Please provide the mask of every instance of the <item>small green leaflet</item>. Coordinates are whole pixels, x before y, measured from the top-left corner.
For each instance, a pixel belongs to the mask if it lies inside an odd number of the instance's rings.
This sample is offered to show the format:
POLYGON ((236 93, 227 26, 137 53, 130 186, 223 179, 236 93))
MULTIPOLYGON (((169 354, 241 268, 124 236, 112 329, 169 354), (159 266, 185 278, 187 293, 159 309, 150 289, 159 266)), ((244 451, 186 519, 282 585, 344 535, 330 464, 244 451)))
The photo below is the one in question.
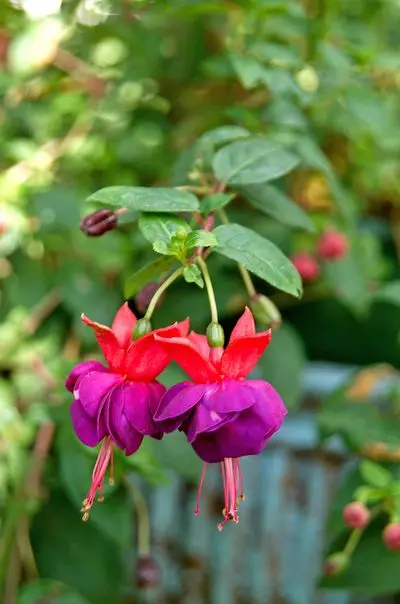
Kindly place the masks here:
POLYGON ((186 221, 172 214, 154 213, 142 213, 139 219, 139 228, 144 237, 151 243, 158 241, 162 241, 166 243, 170 243, 171 239, 177 232, 181 232, 182 234, 189 233, 191 229, 186 221))
POLYGON ((252 230, 237 224, 229 224, 217 227, 213 232, 217 238, 218 244, 214 251, 240 263, 260 278, 266 281, 275 287, 299 298, 302 292, 302 285, 300 277, 290 260, 271 242, 252 230))
POLYGON ((89 197, 86 201, 121 207, 125 207, 132 210, 147 212, 184 212, 196 211, 200 208, 198 200, 195 196, 188 192, 173 188, 156 188, 121 186, 112 186, 101 189, 89 197))
POLYGON ((216 176, 220 181, 234 185, 245 185, 270 181, 278 178, 291 171, 298 163, 297 157, 287 151, 280 145, 262 138, 255 138, 243 141, 237 141, 226 146, 217 152, 213 160, 213 169, 216 176))
POLYGON ((237 196, 233 193, 216 193, 210 195, 203 198, 201 202, 201 215, 205 216, 218 209, 222 209, 227 205, 237 196))
POLYGON ((217 240, 214 234, 211 232, 203 230, 195 230, 190 233, 187 237, 186 242, 186 247, 189 249, 195 247, 211 247, 217 245, 217 240))
POLYGON ((304 210, 303 210, 280 190, 273 186, 264 184, 257 185, 248 185, 240 190, 253 207, 268 215, 284 224, 305 229, 311 232, 315 232, 315 227, 312 221, 304 210))
POLYGON ((187 283, 194 283, 200 287, 200 288, 204 288, 204 283, 202 275, 200 270, 198 266, 194 264, 189 264, 191 265, 186 266, 183 273, 183 277, 187 283))
POLYGON ((393 481, 394 483, 394 478, 390 472, 386 469, 379 465, 369 460, 363 460, 360 464, 360 472, 363 479, 370 485, 374 487, 380 488, 384 488, 389 486, 393 481))
POLYGON ((250 133, 248 130, 242 127, 234 125, 228 125, 226 126, 222 126, 206 132, 201 136, 199 140, 209 142, 213 145, 225 144, 241 138, 245 138, 249 137, 250 133))
POLYGON ((133 296, 149 283, 158 280, 163 274, 171 269, 176 262, 175 258, 169 257, 161 257, 147 264, 126 279, 124 285, 124 294, 125 298, 129 298, 133 296))

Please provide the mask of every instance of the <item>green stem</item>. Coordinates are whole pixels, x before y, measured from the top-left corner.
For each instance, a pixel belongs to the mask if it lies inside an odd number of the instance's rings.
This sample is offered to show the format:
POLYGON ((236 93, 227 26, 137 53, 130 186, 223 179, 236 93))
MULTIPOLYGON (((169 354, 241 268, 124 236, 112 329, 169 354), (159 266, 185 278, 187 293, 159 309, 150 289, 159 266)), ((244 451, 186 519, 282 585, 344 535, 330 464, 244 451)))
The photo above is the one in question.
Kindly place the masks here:
POLYGON ((202 271, 204 280, 206 287, 209 300, 211 315, 211 319, 213 323, 218 323, 218 313, 216 301, 214 291, 212 284, 211 279, 206 262, 199 255, 196 259, 196 262, 200 267, 202 271))
POLYGON ((181 267, 175 271, 161 284, 159 288, 154 295, 151 300, 145 315, 145 319, 150 319, 155 309, 157 303, 159 299, 166 289, 177 279, 183 274, 184 268, 185 267, 181 267))
POLYGON ((141 556, 148 556, 150 552, 150 524, 148 508, 145 498, 139 489, 126 478, 125 478, 124 482, 129 491, 135 508, 137 521, 137 533, 138 555, 141 556))
POLYGON ((362 528, 354 529, 349 538, 345 547, 343 551, 343 553, 349 557, 351 556, 357 546, 364 531, 363 527, 362 528))
MULTIPOLYGON (((247 292, 250 298, 253 298, 257 293, 250 274, 249 272, 242 264, 238 263, 238 268, 245 286, 247 292)), ((220 219, 223 224, 229 224, 229 220, 226 212, 222 209, 217 210, 218 215, 220 219)))

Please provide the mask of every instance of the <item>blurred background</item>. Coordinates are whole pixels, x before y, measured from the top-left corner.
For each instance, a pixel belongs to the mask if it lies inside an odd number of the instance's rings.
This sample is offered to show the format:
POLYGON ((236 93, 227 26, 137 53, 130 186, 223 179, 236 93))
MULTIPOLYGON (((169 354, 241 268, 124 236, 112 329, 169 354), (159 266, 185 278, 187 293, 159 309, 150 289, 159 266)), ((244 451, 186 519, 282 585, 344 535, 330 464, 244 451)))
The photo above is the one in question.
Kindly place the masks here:
MULTIPOLYGON (((0 11, 0 599, 3 604, 112 604, 144 602, 205 604, 393 604, 400 601, 400 554, 385 549, 381 533, 388 519, 379 518, 368 527, 343 574, 327 578, 322 570, 327 553, 341 550, 350 533, 342 522, 342 510, 359 486, 380 487, 385 475, 399 498, 400 424, 400 272, 400 0, 254 0, 210 2, 174 0, 1 0, 0 11), (293 148, 301 159, 299 167, 271 191, 271 199, 236 200, 229 210, 231 218, 262 233, 294 259, 311 258, 313 270, 297 265, 305 281, 305 295, 298 301, 256 282, 257 289, 272 299, 284 318, 256 372, 279 390, 290 411, 284 426, 261 457, 244 460, 247 499, 241 509, 240 523, 219 533, 215 528, 222 509, 218 472, 209 474, 201 517, 192 516, 201 465, 178 434, 155 443, 147 441, 134 457, 118 459, 116 486, 107 490, 105 502, 94 509, 89 522, 81 523, 80 505, 87 491, 96 453, 76 441, 69 424, 69 399, 62 383, 76 361, 98 353, 91 331, 80 324, 81 313, 108 325, 126 297, 136 312, 143 312, 143 298, 131 296, 129 276, 155 255, 137 228, 133 214, 123 215, 118 229, 97 238, 86 237, 79 229, 80 219, 94 209, 84 200, 100 187, 114 185, 179 185, 196 178, 200 136, 222 125, 236 125, 274 138, 293 148), (317 240, 327 228, 341 234, 347 244, 342 258, 320 258, 316 253, 317 240), (138 537, 146 528, 147 507, 151 525, 151 556, 160 573, 138 558, 138 537)), ((229 330, 248 301, 235 265, 212 255, 210 263, 223 325, 229 330)), ((193 328, 204 331, 210 314, 203 292, 186 284, 172 287, 155 317, 159 326, 190 315, 193 328)), ((161 378, 167 386, 180 378, 179 370, 171 366, 161 378)))

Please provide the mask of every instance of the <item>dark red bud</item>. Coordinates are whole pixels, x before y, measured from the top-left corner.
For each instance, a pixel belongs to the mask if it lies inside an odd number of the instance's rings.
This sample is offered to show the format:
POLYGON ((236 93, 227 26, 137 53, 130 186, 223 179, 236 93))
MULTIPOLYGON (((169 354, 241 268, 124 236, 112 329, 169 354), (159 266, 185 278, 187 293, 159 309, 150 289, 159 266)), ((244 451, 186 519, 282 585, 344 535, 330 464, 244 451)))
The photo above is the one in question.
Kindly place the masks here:
MULTIPOLYGON (((147 285, 136 295, 135 300, 136 305, 138 310, 144 314, 146 312, 151 300, 156 292, 159 288, 162 282, 162 281, 158 282, 152 282, 147 285)), ((164 300, 165 296, 163 293, 158 300, 155 308, 159 308, 164 300)))
POLYGON ((400 522, 394 522, 389 524, 388 524, 384 530, 383 535, 383 540, 385 545, 389 550, 394 551, 400 551, 400 522))
POLYGON ((96 237, 100 236, 114 229, 117 225, 117 217, 114 211, 103 209, 95 212, 83 218, 80 224, 80 228, 87 236, 96 237))
POLYGON ((137 586, 141 588, 153 588, 157 587, 160 581, 160 570, 158 566, 153 559, 149 556, 142 556, 138 558, 136 566, 136 574, 135 572, 137 586))
POLYGON ((360 502, 353 502, 345 506, 343 510, 343 520, 346 526, 354 529, 357 528, 363 528, 367 526, 370 520, 370 512, 364 504, 360 502))

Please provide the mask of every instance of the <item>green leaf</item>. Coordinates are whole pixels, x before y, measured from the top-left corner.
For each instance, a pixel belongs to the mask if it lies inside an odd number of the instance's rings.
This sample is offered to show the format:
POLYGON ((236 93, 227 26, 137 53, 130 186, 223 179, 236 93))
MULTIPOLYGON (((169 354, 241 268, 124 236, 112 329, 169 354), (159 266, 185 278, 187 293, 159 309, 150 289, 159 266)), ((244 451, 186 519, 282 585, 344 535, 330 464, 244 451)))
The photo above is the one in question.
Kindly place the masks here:
MULTIPOLYGON (((115 541, 109 539, 99 532, 91 521, 83 523, 79 514, 69 503, 63 492, 53 492, 51 498, 35 517, 31 527, 32 543, 39 572, 41 576, 63 582, 92 602, 99 604, 107 604, 118 601, 123 577, 122 554, 115 541)), ((117 529, 118 519, 113 521, 111 512, 111 521, 117 529)))
POLYGON ((166 242, 162 240, 158 240, 153 243, 153 250, 157 253, 164 255, 170 255, 174 256, 175 254, 174 252, 166 242))
POLYGON ((316 230, 312 221, 304 210, 303 210, 280 190, 270 185, 260 184, 262 185, 249 185, 241 190, 253 207, 254 207, 266 214, 283 223, 293 227, 300 227, 312 232, 316 230))
POLYGON ((263 82, 264 73, 265 67, 256 59, 252 57, 236 55, 231 55, 230 58, 234 69, 242 85, 247 89, 253 88, 263 82))
POLYGON ((182 476, 191 484, 198 484, 199 478, 201 474, 201 460, 194 452, 191 447, 188 447, 186 439, 182 433, 177 431, 167 435, 160 441, 150 440, 156 458, 160 460, 164 467, 171 469, 175 471, 182 476))
POLYGON ((363 478, 367 483, 374 487, 383 488, 388 487, 393 480, 393 478, 390 472, 381 466, 369 460, 363 460, 360 464, 360 471, 363 478))
POLYGON ((213 160, 213 169, 216 176, 220 181, 234 185, 243 185, 266 182, 276 179, 291 171, 298 163, 298 159, 279 145, 261 138, 254 138, 247 141, 237 141, 221 149, 215 156, 213 160))
POLYGON ((400 280, 396 280, 398 281, 393 281, 389 283, 384 284, 377 292, 373 294, 373 299, 377 300, 391 303, 397 306, 400 306, 400 280))
POLYGON ((67 586, 60 582, 49 579, 39 579, 24 585, 20 590, 18 595, 17 604, 89 604, 87 599, 67 586))
POLYGON ((151 243, 158 241, 162 241, 169 244, 173 235, 180 231, 189 233, 191 229, 187 222, 181 218, 177 217, 171 214, 143 213, 139 219, 139 228, 144 237, 151 243))
POLYGON ((197 265, 192 264, 185 267, 183 274, 185 281, 189 283, 196 283, 200 288, 204 288, 204 283, 202 275, 200 270, 197 265))
POLYGON ((120 207, 125 207, 132 210, 147 212, 184 212, 197 211, 199 207, 198 199, 190 193, 173 188, 155 188, 120 186, 112 186, 101 189, 90 196, 86 201, 93 202, 120 207))
POLYGON ((222 209, 232 201, 236 197, 235 193, 216 193, 203 198, 201 204, 201 215, 205 216, 218 209, 222 209))
POLYGON ((211 232, 203 230, 193 230, 187 237, 186 241, 186 245, 188 249, 195 247, 211 247, 217 245, 217 240, 214 234, 211 232))
POLYGON ((273 336, 271 342, 258 364, 262 379, 270 382, 279 393, 287 407, 291 410, 298 408, 302 399, 302 375, 306 360, 305 352, 303 343, 301 339, 294 329, 289 325, 285 323, 273 331, 273 336), (282 358, 286 360, 282 364, 282 358))
POLYGON ((237 224, 220 225, 213 231, 218 241, 215 251, 244 265, 248 270, 277 288, 298 297, 302 294, 302 283, 298 273, 288 258, 271 242, 252 230, 237 224))
POLYGON ((149 283, 158 280, 163 274, 171 269, 175 263, 175 259, 170 257, 162 257, 150 262, 134 273, 125 280, 124 287, 124 294, 125 298, 129 298, 133 296, 149 283))
POLYGON ((201 136, 199 140, 209 142, 214 145, 222 144, 230 142, 242 138, 247 138, 250 134, 248 130, 242 127, 234 125, 229 125, 225 126, 221 126, 212 130, 206 132, 201 136))

